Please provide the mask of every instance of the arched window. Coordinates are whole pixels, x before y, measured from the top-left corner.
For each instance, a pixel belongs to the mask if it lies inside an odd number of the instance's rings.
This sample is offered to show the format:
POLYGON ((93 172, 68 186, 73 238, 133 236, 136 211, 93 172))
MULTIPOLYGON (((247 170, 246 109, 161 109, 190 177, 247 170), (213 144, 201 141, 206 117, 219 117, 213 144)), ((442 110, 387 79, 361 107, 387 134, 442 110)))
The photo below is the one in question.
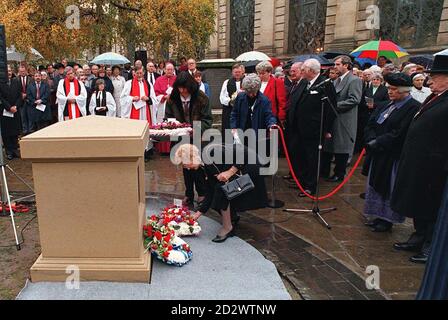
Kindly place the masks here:
POLYGON ((399 45, 406 48, 419 48, 436 45, 437 39, 444 0, 379 0, 378 4, 380 11, 380 28, 378 36, 386 40, 391 40, 395 42, 399 45))
POLYGON ((234 58, 243 53, 254 49, 254 31, 255 9, 255 0, 230 0, 230 55, 234 58))
POLYGON ((289 40, 288 49, 289 53, 297 54, 306 53, 313 53, 318 49, 324 47, 327 5, 327 0, 290 0, 290 8, 289 12, 290 16, 289 21, 289 40))

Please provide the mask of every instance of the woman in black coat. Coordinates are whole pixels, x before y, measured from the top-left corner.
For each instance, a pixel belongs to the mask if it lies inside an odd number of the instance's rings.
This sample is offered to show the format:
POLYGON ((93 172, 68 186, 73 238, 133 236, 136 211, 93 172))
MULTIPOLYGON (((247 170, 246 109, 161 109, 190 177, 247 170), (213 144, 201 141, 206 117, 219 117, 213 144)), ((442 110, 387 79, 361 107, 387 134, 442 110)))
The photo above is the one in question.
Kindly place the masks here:
POLYGON ((176 151, 176 155, 177 163, 182 164, 185 169, 190 170, 204 170, 206 177, 207 190, 204 202, 200 203, 194 218, 197 219, 211 208, 221 214, 222 218, 222 227, 217 236, 212 241, 217 243, 221 243, 234 235, 234 227, 231 220, 231 210, 240 212, 264 208, 267 206, 267 194, 264 179, 260 174, 260 167, 258 163, 256 154, 252 153, 248 148, 240 144, 229 145, 212 143, 206 146, 203 151, 204 158, 201 160, 198 149, 194 145, 184 144, 176 151), (248 174, 254 184, 255 188, 229 201, 225 195, 221 187, 227 182, 234 179, 237 174, 248 174))
POLYGON ((390 230, 394 223, 400 223, 404 222, 405 218, 390 208, 390 200, 395 181, 399 160, 408 129, 411 122, 421 103, 411 98, 410 93, 412 82, 409 76, 400 73, 391 75, 386 78, 388 85, 388 90, 391 102, 385 106, 376 110, 370 118, 365 130, 365 140, 368 152, 368 158, 366 162, 369 163, 368 178, 366 193, 365 216, 370 220, 366 225, 370 226, 374 232, 385 232, 390 230))

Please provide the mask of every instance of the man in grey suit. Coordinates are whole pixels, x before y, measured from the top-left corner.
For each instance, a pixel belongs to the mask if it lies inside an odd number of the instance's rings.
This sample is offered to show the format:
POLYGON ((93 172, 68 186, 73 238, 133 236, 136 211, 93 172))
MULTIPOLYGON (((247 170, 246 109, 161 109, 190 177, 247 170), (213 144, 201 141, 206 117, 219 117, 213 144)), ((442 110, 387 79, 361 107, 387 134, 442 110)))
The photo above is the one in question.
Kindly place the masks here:
POLYGON ((334 83, 337 95, 337 104, 335 107, 339 117, 335 119, 333 126, 332 135, 327 135, 322 160, 322 168, 321 172, 323 177, 328 177, 327 181, 334 182, 338 182, 343 181, 346 173, 346 169, 350 154, 353 154, 357 130, 358 106, 360 104, 362 96, 362 80, 352 74, 352 62, 350 57, 342 55, 335 58, 335 67, 341 75, 334 83), (336 165, 334 171, 334 175, 330 177, 331 161, 334 155, 336 165))

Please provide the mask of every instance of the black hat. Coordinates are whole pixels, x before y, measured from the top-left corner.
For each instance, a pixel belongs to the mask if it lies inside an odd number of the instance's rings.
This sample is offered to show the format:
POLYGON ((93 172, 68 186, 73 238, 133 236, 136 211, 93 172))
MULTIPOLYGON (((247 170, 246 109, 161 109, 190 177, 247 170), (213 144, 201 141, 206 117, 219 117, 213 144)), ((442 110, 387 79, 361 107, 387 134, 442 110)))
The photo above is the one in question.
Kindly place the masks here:
POLYGON ((448 74, 448 56, 446 55, 436 55, 431 69, 427 70, 423 71, 425 72, 430 73, 439 73, 448 74))
POLYGON ((413 83, 411 77, 403 73, 390 73, 385 76, 385 80, 389 85, 399 87, 409 87, 413 86, 413 83))

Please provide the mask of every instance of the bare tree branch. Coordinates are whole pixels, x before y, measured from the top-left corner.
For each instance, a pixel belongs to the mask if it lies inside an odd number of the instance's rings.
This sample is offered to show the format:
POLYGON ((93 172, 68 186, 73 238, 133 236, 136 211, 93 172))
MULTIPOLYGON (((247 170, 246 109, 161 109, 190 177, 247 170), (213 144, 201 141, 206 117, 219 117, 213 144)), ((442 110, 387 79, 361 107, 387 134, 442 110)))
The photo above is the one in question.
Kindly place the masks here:
POLYGON ((118 3, 114 1, 110 1, 110 4, 121 10, 125 10, 129 11, 136 12, 140 13, 141 12, 141 8, 138 8, 130 7, 121 3, 118 3))

